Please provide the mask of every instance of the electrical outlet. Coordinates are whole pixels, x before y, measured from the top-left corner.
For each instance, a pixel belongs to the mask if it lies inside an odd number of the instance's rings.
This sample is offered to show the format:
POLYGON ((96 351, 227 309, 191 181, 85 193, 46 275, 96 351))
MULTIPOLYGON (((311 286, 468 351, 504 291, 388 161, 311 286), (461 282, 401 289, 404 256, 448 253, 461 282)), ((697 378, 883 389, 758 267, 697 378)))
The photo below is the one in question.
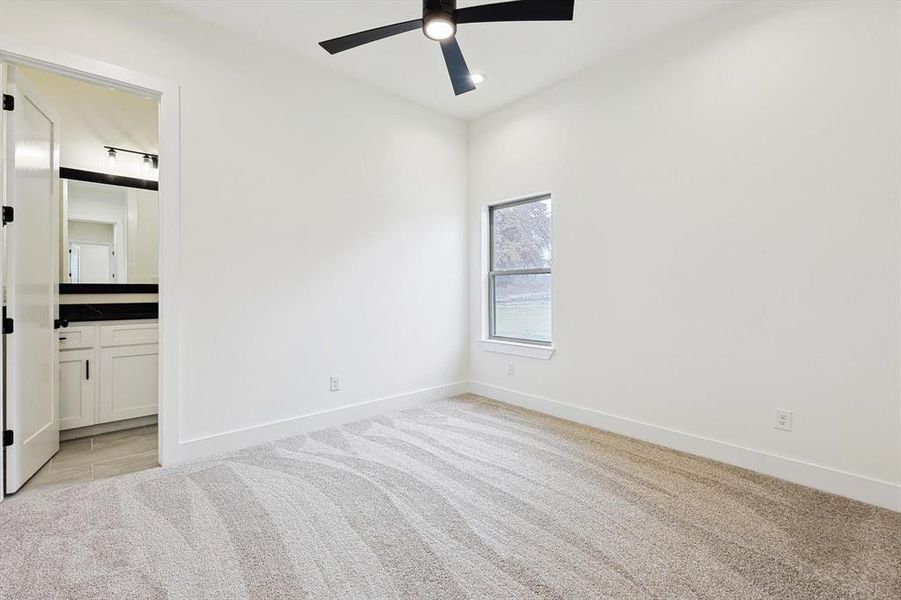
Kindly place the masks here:
POLYGON ((329 382, 329 391, 334 392, 340 391, 340 376, 331 376, 329 382))
POLYGON ((513 361, 509 361, 508 364, 507 373, 510 377, 511 376, 515 375, 515 364, 513 361))
POLYGON ((776 429, 790 432, 792 429, 792 411, 777 409, 776 414, 776 420, 775 427, 776 429))

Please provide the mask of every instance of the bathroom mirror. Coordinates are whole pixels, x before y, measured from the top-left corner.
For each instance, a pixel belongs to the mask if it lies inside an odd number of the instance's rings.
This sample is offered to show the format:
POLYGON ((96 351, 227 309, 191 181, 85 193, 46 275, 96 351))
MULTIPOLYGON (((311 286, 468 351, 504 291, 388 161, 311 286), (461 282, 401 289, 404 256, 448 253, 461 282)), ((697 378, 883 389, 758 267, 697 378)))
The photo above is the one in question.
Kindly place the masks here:
POLYGON ((61 174, 60 280, 70 292, 75 284, 90 285, 92 293, 103 290, 97 284, 110 285, 109 291, 123 291, 122 284, 158 284, 159 215, 158 184, 154 181, 62 168, 61 174))

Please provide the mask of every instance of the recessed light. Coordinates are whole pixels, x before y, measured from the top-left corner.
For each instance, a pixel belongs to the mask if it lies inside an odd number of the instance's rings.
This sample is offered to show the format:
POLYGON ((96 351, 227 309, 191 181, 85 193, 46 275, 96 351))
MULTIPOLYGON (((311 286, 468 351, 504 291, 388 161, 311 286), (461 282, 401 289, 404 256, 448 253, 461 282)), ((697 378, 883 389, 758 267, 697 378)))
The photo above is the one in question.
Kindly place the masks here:
POLYGON ((478 73, 471 73, 470 78, 473 84, 478 85, 484 82, 486 78, 484 74, 478 73))

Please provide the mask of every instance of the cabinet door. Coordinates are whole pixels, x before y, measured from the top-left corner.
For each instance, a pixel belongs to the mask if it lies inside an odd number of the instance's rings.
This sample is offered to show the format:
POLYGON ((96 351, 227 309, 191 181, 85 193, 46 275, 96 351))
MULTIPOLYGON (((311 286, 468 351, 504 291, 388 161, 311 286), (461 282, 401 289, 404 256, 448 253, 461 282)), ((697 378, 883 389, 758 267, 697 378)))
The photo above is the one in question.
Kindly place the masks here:
POLYGON ((59 353, 59 398, 60 430, 86 426, 95 424, 96 387, 95 387, 97 363, 93 349, 64 351, 59 353))
POLYGON ((101 348, 99 417, 98 423, 114 421, 156 414, 158 405, 158 344, 101 348))

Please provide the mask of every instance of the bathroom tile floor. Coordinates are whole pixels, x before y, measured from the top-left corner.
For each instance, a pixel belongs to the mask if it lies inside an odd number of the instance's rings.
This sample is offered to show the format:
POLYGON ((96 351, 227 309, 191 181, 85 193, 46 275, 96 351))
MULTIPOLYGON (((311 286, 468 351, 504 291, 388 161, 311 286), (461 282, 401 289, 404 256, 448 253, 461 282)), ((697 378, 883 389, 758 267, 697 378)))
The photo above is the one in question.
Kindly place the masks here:
POLYGON ((37 490, 60 489, 80 483, 138 471, 158 466, 157 433, 157 424, 103 434, 61 442, 59 452, 31 478, 16 495, 22 494, 37 490))

